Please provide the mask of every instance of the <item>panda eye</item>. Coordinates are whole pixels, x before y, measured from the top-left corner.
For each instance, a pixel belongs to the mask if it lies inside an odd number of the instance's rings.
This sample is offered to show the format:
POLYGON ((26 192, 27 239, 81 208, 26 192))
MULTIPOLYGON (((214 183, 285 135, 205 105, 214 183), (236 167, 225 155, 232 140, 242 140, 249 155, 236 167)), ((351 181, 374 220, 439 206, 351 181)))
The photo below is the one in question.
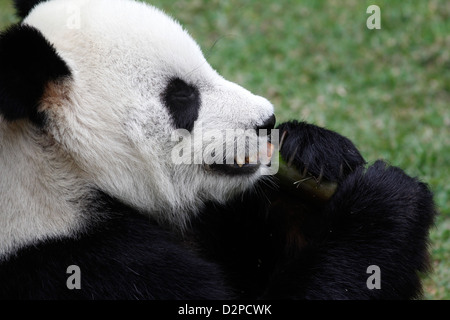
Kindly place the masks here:
POLYGON ((189 84, 179 78, 173 78, 168 83, 163 93, 162 98, 164 104, 167 108, 174 122, 175 128, 182 128, 191 131, 198 117, 198 113, 200 106, 200 94, 197 87, 189 84))
POLYGON ((182 80, 180 79, 176 79, 169 83, 169 85, 167 89, 168 91, 169 99, 182 99, 184 100, 191 99, 195 98, 195 94, 196 92, 195 88, 189 85, 182 80))

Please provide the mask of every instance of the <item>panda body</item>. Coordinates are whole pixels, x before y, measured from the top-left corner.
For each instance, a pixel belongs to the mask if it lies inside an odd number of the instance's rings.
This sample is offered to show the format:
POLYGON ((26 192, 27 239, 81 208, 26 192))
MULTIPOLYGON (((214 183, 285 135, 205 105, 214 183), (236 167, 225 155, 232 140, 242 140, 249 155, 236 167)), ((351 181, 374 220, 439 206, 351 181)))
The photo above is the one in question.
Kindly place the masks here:
MULTIPOLYGON (((282 189, 275 178, 266 176, 270 166, 262 163, 226 164, 174 164, 171 152, 179 141, 171 139, 176 130, 202 138, 193 141, 192 150, 202 151, 213 143, 199 130, 256 129, 273 129, 275 120, 270 102, 223 78, 208 64, 196 43, 176 21, 152 6, 130 0, 39 0, 14 2, 23 21, 0 34, 0 276, 0 299, 198 299, 277 298, 337 299, 412 298, 420 296, 421 286, 417 272, 427 270, 428 231, 434 216, 432 196, 426 185, 396 168, 379 161, 366 169, 364 159, 349 140, 329 130, 294 121, 279 125, 278 130, 285 133, 280 154, 300 171, 338 183, 337 191, 329 201, 320 203, 282 189), (383 273, 383 286, 380 291, 367 288, 367 267, 378 265, 383 273), (69 289, 67 268, 74 265, 81 269, 81 288, 69 289)), ((254 143, 265 144, 267 137, 255 134, 254 143)), ((235 151, 226 149, 226 157, 235 151)))

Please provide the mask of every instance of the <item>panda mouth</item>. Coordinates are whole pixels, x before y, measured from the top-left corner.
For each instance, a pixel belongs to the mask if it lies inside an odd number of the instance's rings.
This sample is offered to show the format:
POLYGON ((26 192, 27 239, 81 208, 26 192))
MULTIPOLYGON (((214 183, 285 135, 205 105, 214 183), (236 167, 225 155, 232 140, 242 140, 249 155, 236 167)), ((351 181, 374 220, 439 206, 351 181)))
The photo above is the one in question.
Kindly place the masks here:
POLYGON ((254 164, 249 163, 239 164, 235 161, 235 163, 233 164, 218 164, 214 163, 209 165, 205 165, 207 169, 207 170, 228 175, 247 175, 255 173, 259 168, 260 167, 260 163, 254 164))
MULTIPOLYGON (((253 174, 257 172, 262 163, 261 161, 262 155, 259 153, 255 155, 246 156, 242 159, 234 158, 234 163, 230 164, 226 163, 220 163, 206 164, 204 165, 207 171, 211 171, 222 174, 229 175, 248 175, 253 174)), ((267 155, 263 158, 271 159, 275 148, 271 143, 267 143, 267 155)))

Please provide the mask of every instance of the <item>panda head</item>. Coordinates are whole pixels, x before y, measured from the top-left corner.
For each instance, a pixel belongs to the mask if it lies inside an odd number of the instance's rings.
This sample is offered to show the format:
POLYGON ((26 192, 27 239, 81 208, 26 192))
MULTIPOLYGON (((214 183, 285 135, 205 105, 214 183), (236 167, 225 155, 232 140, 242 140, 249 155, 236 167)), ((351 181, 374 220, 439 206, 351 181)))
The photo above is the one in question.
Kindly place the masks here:
POLYGON ((222 146, 233 146, 224 151, 223 158, 227 158, 235 149, 236 137, 224 136, 223 141, 201 132, 238 132, 259 128, 274 128, 273 107, 268 101, 221 77, 206 61, 198 45, 178 23, 159 10, 146 4, 130 0, 37 0, 33 1, 16 1, 16 6, 23 19, 21 23, 3 32, 0 38, 0 136, 12 125, 33 129, 20 131, 25 134, 38 136, 26 141, 40 141, 40 152, 58 154, 58 170, 65 170, 91 188, 99 190, 141 211, 153 213, 157 218, 182 226, 187 220, 188 213, 196 211, 206 201, 224 201, 234 194, 250 187, 262 176, 267 168, 264 164, 221 163, 215 160, 209 163, 194 160, 216 141, 222 146), (185 158, 181 163, 174 160, 182 153, 185 158), (185 161, 187 156, 193 162, 185 161))

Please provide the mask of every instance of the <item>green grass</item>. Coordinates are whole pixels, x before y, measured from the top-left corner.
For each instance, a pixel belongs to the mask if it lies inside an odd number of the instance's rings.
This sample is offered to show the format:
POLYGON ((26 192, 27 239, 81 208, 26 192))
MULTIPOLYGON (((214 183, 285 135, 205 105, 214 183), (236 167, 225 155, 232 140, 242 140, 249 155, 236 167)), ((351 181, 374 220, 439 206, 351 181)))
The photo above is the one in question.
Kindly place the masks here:
POLYGON ((6 0, 0 0, 0 29, 2 30, 6 27, 12 23, 16 22, 16 19, 13 14, 14 13, 12 3, 12 1, 6 0))
MULTIPOLYGON (((151 2, 179 20, 200 44, 211 65, 227 78, 274 102, 278 120, 300 119, 330 128, 352 139, 370 163, 380 158, 400 167, 412 176, 418 176, 432 187, 440 214, 431 236, 434 273, 425 279, 425 299, 450 299, 450 47, 450 2, 446 0, 412 1, 388 0, 367 1, 359 0, 332 1, 256 0, 226 1, 176 0, 156 0, 151 2), (376 3, 381 9, 381 30, 367 30, 366 25, 366 7, 376 3)), ((9 1, 0 0, 0 28, 13 22, 9 1)))

